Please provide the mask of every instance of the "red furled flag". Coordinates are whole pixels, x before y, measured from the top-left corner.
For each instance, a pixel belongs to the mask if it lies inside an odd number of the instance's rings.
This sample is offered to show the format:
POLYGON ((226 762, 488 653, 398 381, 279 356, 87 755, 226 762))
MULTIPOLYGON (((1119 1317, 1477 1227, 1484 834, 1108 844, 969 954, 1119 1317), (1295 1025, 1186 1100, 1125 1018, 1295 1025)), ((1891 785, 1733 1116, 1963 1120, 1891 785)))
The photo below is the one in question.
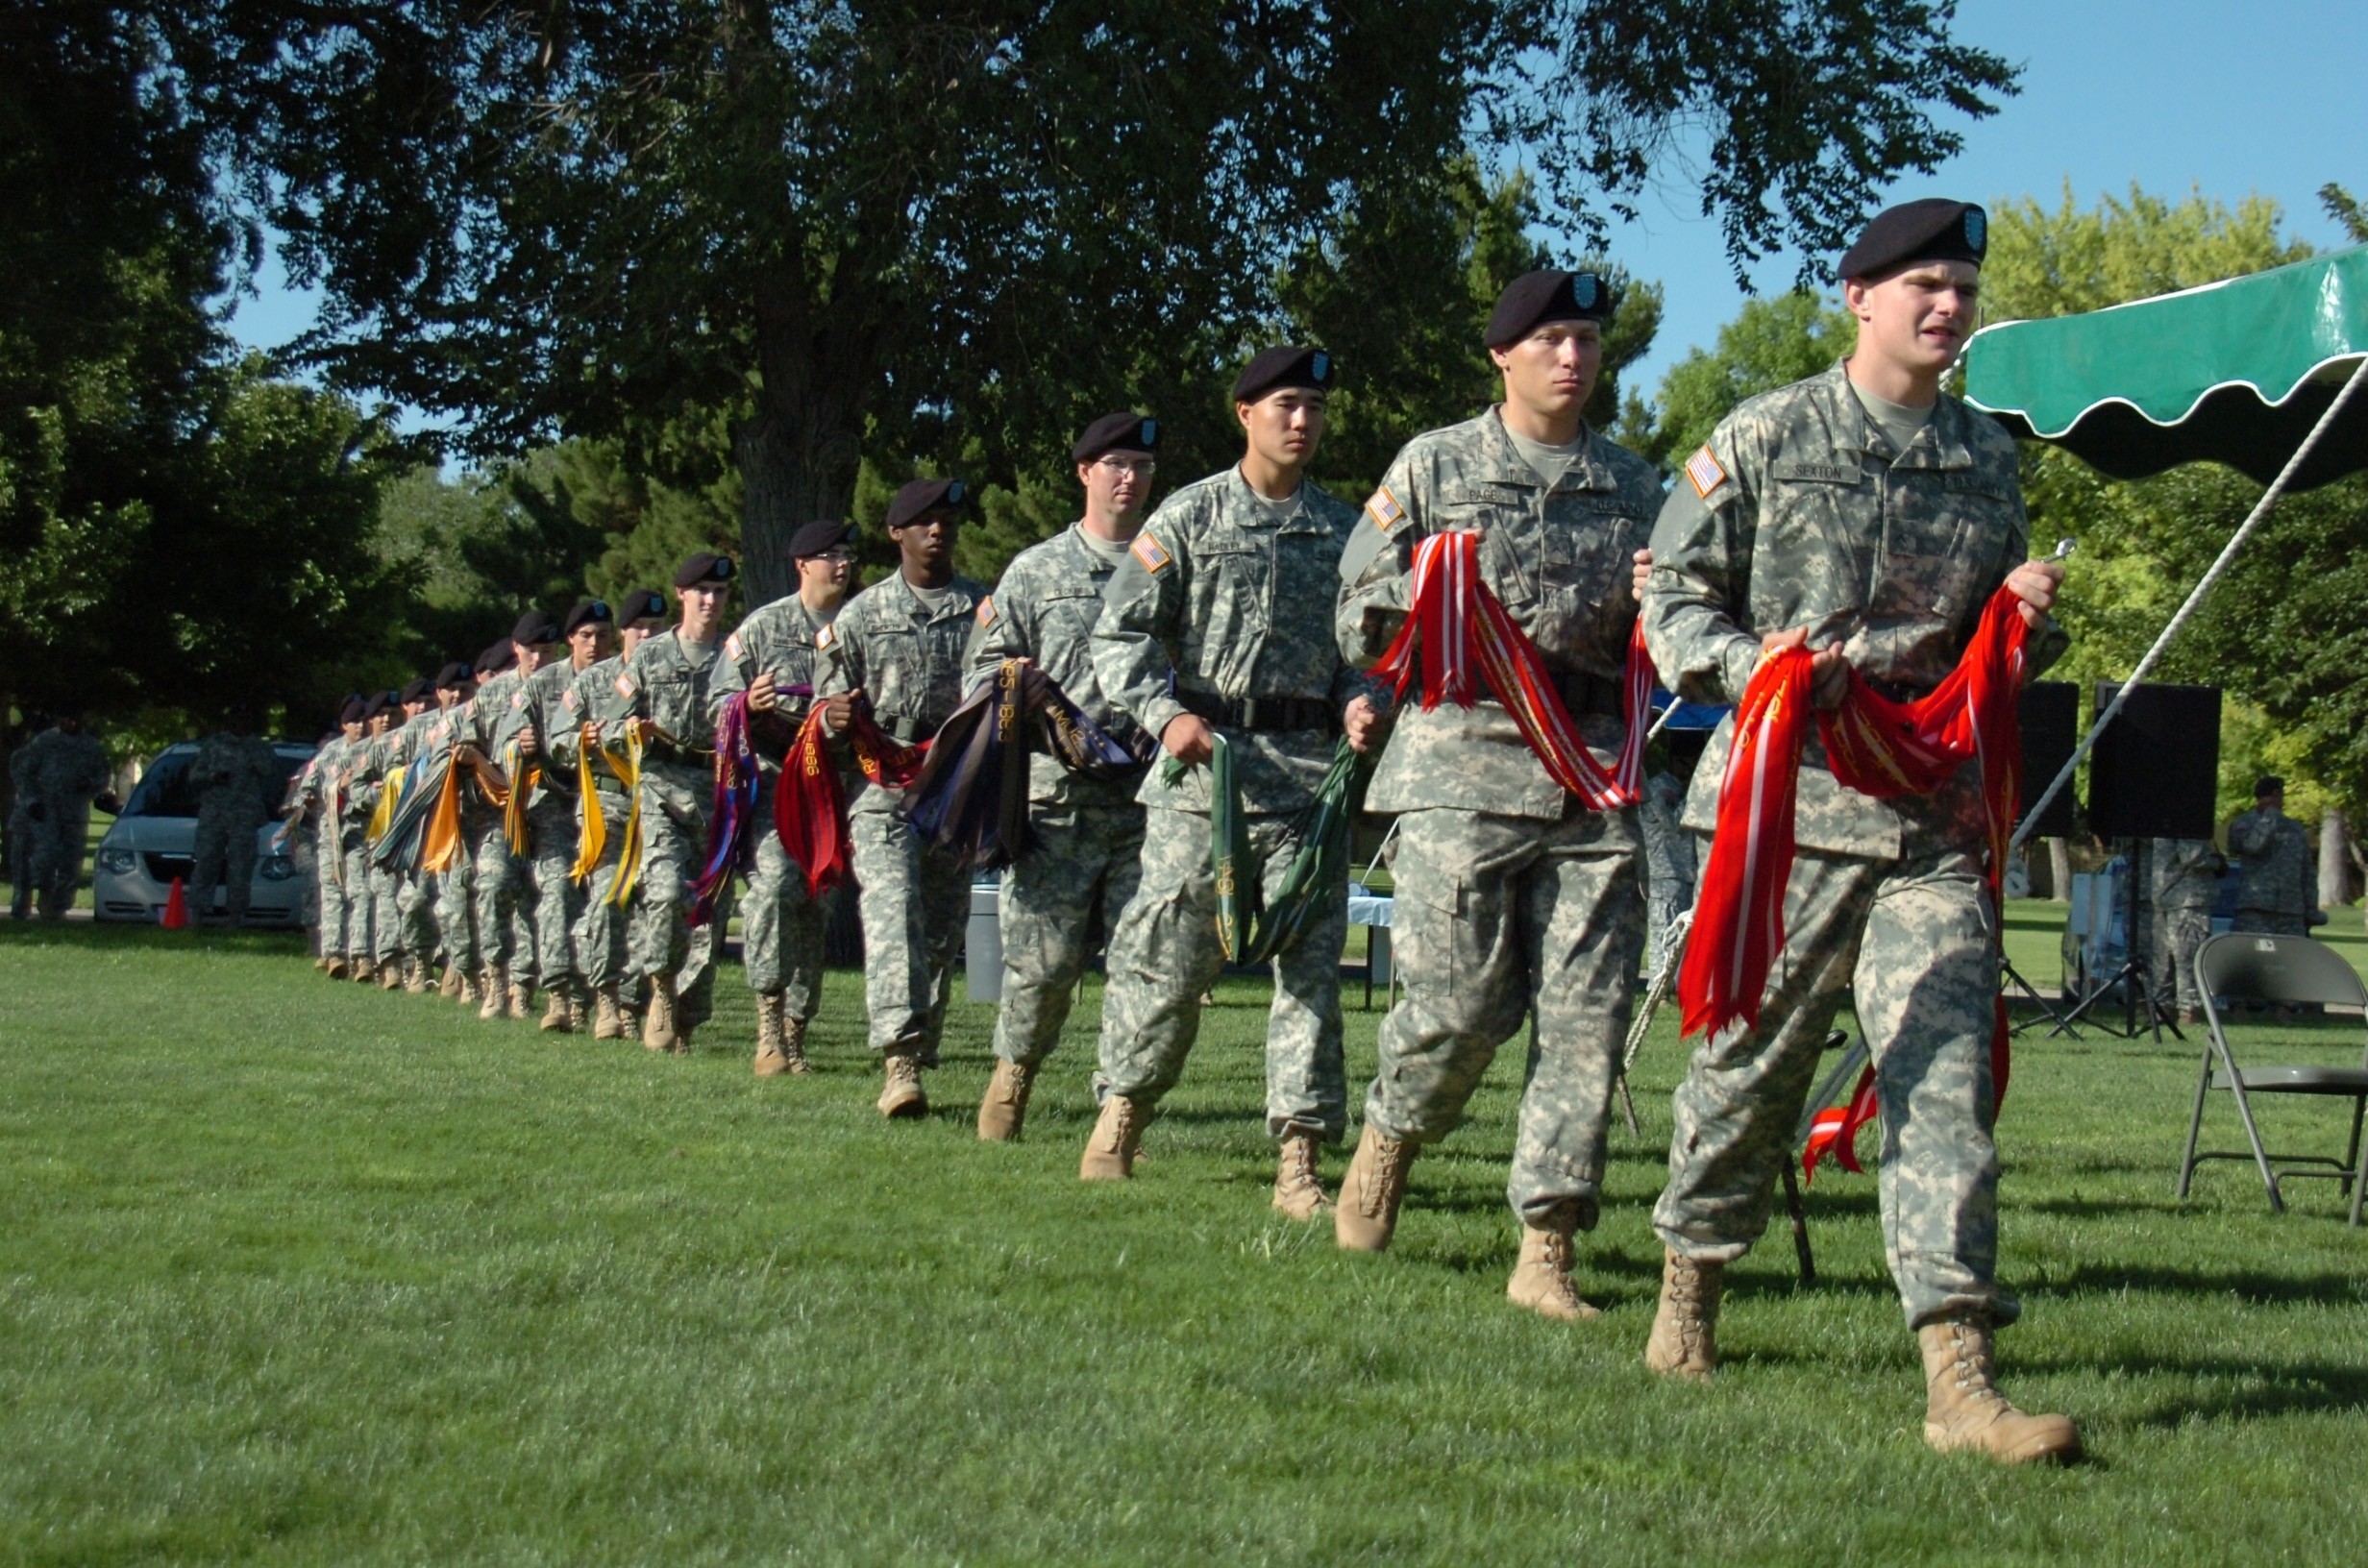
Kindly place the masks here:
POLYGON ((1428 535, 1418 544, 1413 564, 1412 600, 1406 621, 1383 657, 1368 673, 1402 698, 1421 664, 1423 709, 1428 712, 1443 700, 1468 708, 1482 692, 1504 706, 1555 782, 1594 811, 1613 810, 1635 804, 1640 796, 1641 762, 1654 673, 1639 628, 1632 632, 1623 674, 1626 735, 1616 766, 1608 772, 1593 759, 1535 647, 1479 575, 1477 534, 1456 531, 1428 535))
MULTIPOLYGON (((1783 900, 1793 858, 1796 773, 1811 713, 1811 653, 1797 647, 1764 654, 1738 707, 1735 741, 1720 792, 1716 829, 1701 881, 1690 940, 1678 981, 1686 1035, 1714 1035, 1735 1024, 1756 1025, 1769 969, 1784 942, 1783 900)), ((1960 663, 1931 694, 1912 701, 1893 701, 1853 671, 1841 707, 1815 718, 1836 779, 1861 793, 1880 796, 1933 793, 1971 759, 1979 763, 1989 853, 1987 871, 1994 910, 2002 910, 2003 877, 2020 788, 2021 760, 2017 702, 2025 673, 2025 628, 2016 596, 2002 586, 1992 597, 1960 663)), ((1817 1116, 1803 1161, 1809 1170, 1829 1150, 1856 1170, 1851 1139, 1875 1110, 1871 1066, 1846 1110, 1828 1110, 1817 1116)), ((2002 1102, 2009 1077, 2007 1019, 2002 996, 1995 1003, 1992 1048, 1994 1100, 2002 1102)))
MULTIPOLYGON (((829 753, 824 700, 815 701, 784 763, 775 800, 775 828, 789 857, 804 870, 809 895, 818 896, 844 878, 850 868, 846 807, 835 760, 829 753)), ((856 700, 848 732, 850 747, 867 778, 885 789, 904 789, 917 777, 930 743, 903 747, 878 726, 864 699, 856 700)))

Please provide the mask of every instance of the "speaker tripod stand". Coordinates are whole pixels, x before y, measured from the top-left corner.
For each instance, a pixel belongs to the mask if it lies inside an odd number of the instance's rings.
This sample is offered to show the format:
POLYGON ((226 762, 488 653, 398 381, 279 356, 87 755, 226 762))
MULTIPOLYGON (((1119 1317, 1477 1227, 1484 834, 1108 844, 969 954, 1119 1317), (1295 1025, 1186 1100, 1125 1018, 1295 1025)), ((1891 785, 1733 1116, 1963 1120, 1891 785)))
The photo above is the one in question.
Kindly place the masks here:
MULTIPOLYGON (((2142 852, 2152 840, 2126 839, 2127 886, 2125 897, 2125 960, 2114 973, 2094 985, 2059 1021, 2052 1033, 2074 1034, 2074 1024, 2118 985, 2124 988, 2125 1015, 2120 1038, 2135 1039, 2143 1028, 2151 1028, 2155 1041, 2160 1043, 2165 1029, 2183 1042, 2186 1040, 2177 1023, 2157 1002, 2148 959, 2138 941, 2139 878, 2148 857, 2142 852), (2138 1017, 2141 1006, 2146 1016, 2143 1025, 2138 1017)), ((2089 1021, 2110 1031, 2110 1025, 2094 1017, 2089 1021)))

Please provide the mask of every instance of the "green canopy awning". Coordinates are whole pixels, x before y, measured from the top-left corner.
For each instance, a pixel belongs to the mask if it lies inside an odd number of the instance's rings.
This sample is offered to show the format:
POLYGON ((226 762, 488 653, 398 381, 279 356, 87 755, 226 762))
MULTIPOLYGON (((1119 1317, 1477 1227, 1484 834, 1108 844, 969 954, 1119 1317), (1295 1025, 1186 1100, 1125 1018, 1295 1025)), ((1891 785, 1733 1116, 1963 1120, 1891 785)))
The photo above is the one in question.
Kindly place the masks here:
MULTIPOLYGON (((2016 432, 2060 445, 2111 478, 2135 479, 2193 460, 2219 460, 2266 484, 2275 478, 2368 350, 2368 246, 2232 280, 2081 315, 1997 325, 1976 333, 1965 351, 1966 399, 2016 432)), ((2354 400, 2294 478, 2289 488, 2308 488, 2368 465, 2368 397, 2354 400)))

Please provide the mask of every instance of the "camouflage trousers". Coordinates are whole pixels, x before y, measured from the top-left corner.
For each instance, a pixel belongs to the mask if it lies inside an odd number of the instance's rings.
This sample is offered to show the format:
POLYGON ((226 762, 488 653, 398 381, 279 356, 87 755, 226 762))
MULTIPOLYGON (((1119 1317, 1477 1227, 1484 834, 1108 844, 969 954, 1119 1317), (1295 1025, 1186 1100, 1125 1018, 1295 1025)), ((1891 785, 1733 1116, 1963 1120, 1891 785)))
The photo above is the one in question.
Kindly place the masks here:
POLYGON ((579 974, 572 931, 582 897, 571 875, 578 847, 579 824, 575 798, 548 793, 529 808, 530 852, 524 864, 530 902, 522 900, 531 928, 531 945, 512 956, 512 980, 555 990, 573 986, 579 974))
POLYGON ((351 843, 343 836, 317 844, 315 872, 319 902, 319 951, 325 957, 343 958, 358 950, 349 943, 349 930, 355 899, 346 875, 351 843))
MULTIPOLYGON (((1225 967, 1215 925, 1216 898, 1208 816, 1159 808, 1147 811, 1139 885, 1110 939, 1098 1064, 1107 1090, 1153 1107, 1177 1081, 1200 1026, 1200 998, 1225 967)), ((1338 968, 1345 939, 1345 883, 1326 892, 1298 944, 1273 961, 1275 986, 1266 1048, 1267 1125, 1270 1136, 1313 1135, 1337 1142, 1344 1133, 1346 1097, 1338 968)), ((1296 816, 1252 815, 1246 818, 1250 846, 1267 898, 1273 899, 1299 844, 1296 816)))
POLYGON ((1446 808, 1402 814, 1394 857, 1393 956, 1406 991, 1379 1028, 1378 1071, 1366 1102, 1366 1120, 1389 1137, 1422 1146, 1451 1133, 1498 1048, 1527 1018, 1534 1019, 1507 1195, 1514 1212, 1527 1224, 1553 1230, 1592 1229, 1597 1216, 1608 1126, 1643 933, 1634 817, 1588 811, 1574 800, 1559 823, 1446 808))
POLYGON ((475 865, 467 821, 464 815, 460 846, 451 867, 434 877, 435 897, 433 911, 438 954, 446 965, 471 975, 481 968, 474 910, 475 865))
POLYGON ((2135 946, 2147 956, 2150 987, 2157 1009, 2167 1011, 2175 1007, 2197 1011, 2201 1006, 2193 967, 2196 953, 2210 932, 2210 916, 2208 906, 2155 908, 2142 902, 2138 907, 2139 936, 2135 946))
POLYGON ((481 822, 464 822, 464 832, 469 836, 472 890, 471 946, 479 967, 506 968, 523 953, 531 964, 531 942, 522 943, 521 907, 526 879, 522 861, 511 852, 498 816, 490 815, 481 822))
POLYGON ((1874 1057, 1883 1132, 1878 1189, 1886 1254, 1911 1329, 1964 1313, 2004 1325, 2019 1315, 2019 1303, 1995 1283, 1998 1176, 1990 1045, 1999 973, 1989 895, 1975 856, 1960 850, 1880 862, 1803 850, 1797 855, 1785 900, 1786 946, 1772 967, 1758 1028, 1737 1028, 1697 1047, 1675 1095, 1669 1183, 1655 1208, 1654 1226, 1670 1248, 1696 1259, 1727 1262, 1743 1254, 1767 1225, 1778 1168, 1788 1158, 1826 1034, 1846 990, 1874 1057))
POLYGON ((376 906, 366 846, 366 835, 358 828, 349 833, 349 844, 343 855, 347 910, 345 928, 346 953, 350 960, 373 960, 376 906))
POLYGON ((722 934, 728 919, 728 900, 721 900, 713 921, 695 930, 687 924, 692 889, 703 858, 711 786, 703 770, 645 763, 641 807, 643 860, 639 888, 628 923, 628 968, 637 976, 673 975, 676 991, 675 1019, 678 1028, 696 1027, 712 1016, 714 982, 722 934))
POLYGON ((87 807, 62 811, 55 806, 19 804, 11 815, 8 832, 13 886, 13 911, 20 919, 32 913, 37 903, 43 918, 61 919, 74 902, 86 851, 87 807))
POLYGON ((1100 932, 1111 932, 1133 897, 1140 878, 1146 810, 1140 804, 1126 802, 1111 804, 1047 804, 1031 810, 1032 848, 1004 874, 999 900, 999 931, 1002 952, 1001 998, 993 1043, 999 1058, 1029 1066, 1042 1062, 1054 1048, 1071 1011, 1078 983, 1090 959, 1098 913, 1100 932))
POLYGON ((605 830, 602 856, 580 886, 580 909, 572 934, 576 963, 586 985, 595 988, 621 982, 628 974, 629 907, 620 908, 609 902, 615 889, 626 825, 631 805, 621 792, 601 791, 600 800, 605 830))
POLYGON ((1643 971, 1648 977, 1658 974, 1668 951, 1667 933, 1671 924, 1692 906, 1694 891, 1690 884, 1666 884, 1660 880, 1652 880, 1645 891, 1645 937, 1646 958, 1643 971))
POLYGON ((234 926, 242 921, 250 904, 257 863, 257 821, 228 816, 207 816, 202 810, 196 824, 193 870, 185 893, 192 917, 203 919, 212 912, 216 888, 225 888, 226 921, 234 926))
POLYGON ((817 1010, 822 980, 826 919, 823 903, 807 894, 805 871, 791 858, 772 825, 777 774, 765 773, 754 809, 755 848, 748 873, 746 902, 741 915, 745 970, 752 990, 760 993, 782 992, 787 1017, 810 1021, 817 1010))
POLYGON ((435 876, 415 870, 403 872, 399 878, 398 900, 401 949, 425 967, 433 961, 438 945, 435 919, 436 894, 435 876))
POLYGON ((935 1066, 953 964, 961 952, 969 905, 970 873, 952 855, 922 843, 902 819, 888 812, 860 812, 850 815, 850 837, 863 939, 870 1047, 878 1053, 910 1052, 925 1066, 935 1066))
POLYGON ((373 864, 366 868, 366 883, 371 898, 372 957, 382 966, 405 951, 405 933, 401 903, 403 879, 401 873, 383 870, 373 864))

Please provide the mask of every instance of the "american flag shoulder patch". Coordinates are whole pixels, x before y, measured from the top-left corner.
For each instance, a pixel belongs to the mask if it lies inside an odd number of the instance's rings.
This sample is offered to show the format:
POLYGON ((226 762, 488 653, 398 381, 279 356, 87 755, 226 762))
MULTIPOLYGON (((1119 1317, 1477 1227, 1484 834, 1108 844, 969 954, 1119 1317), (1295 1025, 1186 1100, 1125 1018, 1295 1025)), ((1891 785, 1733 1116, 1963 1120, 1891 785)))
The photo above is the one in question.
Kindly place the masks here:
POLYGON ((834 647, 837 639, 834 625, 826 625, 816 633, 815 646, 817 649, 826 651, 834 647))
POLYGON ((523 710, 527 703, 527 695, 525 691, 521 690, 511 695, 510 705, 514 711, 523 710))
POLYGON ((1684 467, 1686 475, 1700 499, 1707 500, 1718 487, 1726 482, 1728 477, 1710 447, 1706 444, 1688 459, 1684 467))
POLYGON ((992 595, 983 596, 976 606, 975 615, 976 624, 983 627, 992 624, 996 613, 992 595))
POLYGON ((1406 514, 1403 507, 1386 485, 1378 488, 1366 503, 1365 510, 1376 527, 1386 532, 1403 520, 1406 514))
POLYGON ((628 674, 620 674, 613 684, 621 698, 630 699, 635 694, 637 688, 631 676, 628 674))
POLYGON ((744 646, 739 634, 735 631, 727 638, 725 648, 735 664, 745 657, 744 646))
POLYGON ((1146 530, 1138 533, 1130 547, 1130 552, 1147 573, 1155 576, 1172 564, 1172 557, 1152 534, 1146 530))
POLYGON ((579 707, 579 699, 576 690, 571 687, 562 697, 562 703, 571 713, 579 707))

